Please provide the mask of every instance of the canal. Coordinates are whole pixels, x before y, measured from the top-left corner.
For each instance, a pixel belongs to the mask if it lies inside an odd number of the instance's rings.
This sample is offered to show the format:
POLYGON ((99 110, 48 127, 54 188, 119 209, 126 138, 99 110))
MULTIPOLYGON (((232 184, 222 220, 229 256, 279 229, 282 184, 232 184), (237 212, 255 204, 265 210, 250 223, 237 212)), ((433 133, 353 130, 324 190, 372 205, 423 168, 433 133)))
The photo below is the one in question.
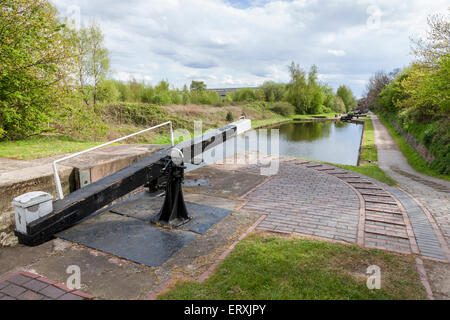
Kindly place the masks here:
POLYGON ((289 122, 257 130, 253 130, 228 141, 204 153, 202 158, 203 162, 199 165, 186 164, 189 172, 203 166, 204 166, 245 151, 260 151, 264 153, 274 154, 284 156, 292 156, 314 160, 346 165, 358 165, 359 152, 363 131, 363 125, 358 123, 335 121, 324 121, 322 122, 289 122), (278 130, 278 139, 275 139, 274 130, 278 130))
POLYGON ((282 124, 268 129, 268 137, 271 137, 271 130, 275 129, 279 129, 279 155, 293 156, 345 165, 357 165, 363 130, 363 125, 358 123, 335 121, 325 121, 323 122, 291 122, 282 124))

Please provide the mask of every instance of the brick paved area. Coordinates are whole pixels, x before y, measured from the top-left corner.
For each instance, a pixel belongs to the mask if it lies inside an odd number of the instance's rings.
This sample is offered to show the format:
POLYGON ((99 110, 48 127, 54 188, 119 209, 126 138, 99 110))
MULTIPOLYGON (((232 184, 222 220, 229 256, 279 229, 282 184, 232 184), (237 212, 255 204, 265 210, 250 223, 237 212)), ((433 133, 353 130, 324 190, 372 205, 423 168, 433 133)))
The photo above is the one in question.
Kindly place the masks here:
POLYGON ((360 199, 360 212, 361 216, 359 228, 358 244, 368 247, 376 248, 405 253, 419 253, 415 238, 408 217, 404 208, 398 200, 390 193, 378 184, 366 178, 354 173, 334 167, 315 163, 304 163, 303 165, 317 171, 324 172, 333 176, 352 186, 353 191, 359 195, 360 199))
POLYGON ((77 290, 73 290, 63 285, 38 275, 26 272, 19 272, 10 276, 0 280, 0 300, 84 300, 93 299, 93 297, 77 290))
MULTIPOLYGON (((241 209, 247 211, 257 212, 268 216, 258 225, 259 229, 277 232, 294 233, 354 243, 364 246, 408 254, 419 254, 427 258, 435 259, 449 263, 448 255, 449 249, 438 228, 434 228, 424 211, 411 196, 397 188, 390 187, 376 180, 329 165, 292 158, 280 157, 279 171, 276 175, 269 178, 262 184, 243 197, 246 202, 241 209)), ((222 169, 258 173, 260 169, 259 165, 226 164, 214 166, 222 169)))
POLYGON ((257 211, 269 215, 258 227, 275 231, 283 231, 294 232, 321 237, 355 243, 357 239, 357 232, 359 220, 359 198, 350 187, 338 179, 328 174, 315 171, 301 166, 299 161, 281 163, 279 173, 269 181, 249 194, 247 204, 241 209, 249 211, 257 211))

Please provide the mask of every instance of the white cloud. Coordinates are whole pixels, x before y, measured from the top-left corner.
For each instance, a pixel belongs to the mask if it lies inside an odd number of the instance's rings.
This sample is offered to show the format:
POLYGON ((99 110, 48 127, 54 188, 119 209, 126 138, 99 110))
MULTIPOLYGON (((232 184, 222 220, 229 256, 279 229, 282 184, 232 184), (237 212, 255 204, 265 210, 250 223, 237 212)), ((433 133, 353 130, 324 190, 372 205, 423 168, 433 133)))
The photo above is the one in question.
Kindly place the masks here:
POLYGON ((332 49, 328 50, 328 52, 329 53, 335 56, 342 57, 340 56, 345 56, 346 54, 347 53, 343 50, 337 50, 332 49))
POLYGON ((63 16, 71 5, 79 6, 83 24, 96 18, 105 34, 105 43, 111 54, 111 65, 118 79, 136 78, 157 81, 163 79, 180 88, 194 79, 204 79, 209 87, 258 85, 266 80, 288 81, 287 65, 293 60, 306 69, 315 63, 322 75, 340 75, 326 78, 335 89, 341 84, 348 84, 358 96, 364 88, 363 82, 372 73, 381 69, 388 70, 405 66, 411 61, 409 36, 422 34, 426 28, 427 14, 446 11, 448 0, 414 0, 406 1, 378 0, 303 0, 281 1, 253 0, 133 0, 126 1, 87 0, 51 0, 63 16), (367 9, 375 4, 381 13, 376 28, 368 28, 368 21, 371 17, 367 9))

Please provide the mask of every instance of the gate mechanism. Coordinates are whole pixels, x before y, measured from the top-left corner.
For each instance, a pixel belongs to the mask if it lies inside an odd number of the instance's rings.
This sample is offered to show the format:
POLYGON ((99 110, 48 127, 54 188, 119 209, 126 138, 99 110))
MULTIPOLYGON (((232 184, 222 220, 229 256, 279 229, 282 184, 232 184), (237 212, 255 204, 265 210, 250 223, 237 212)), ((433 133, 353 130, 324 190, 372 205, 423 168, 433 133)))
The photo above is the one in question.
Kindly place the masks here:
MULTIPOLYGON (((215 130, 207 132, 188 141, 182 142, 175 146, 157 152, 131 165, 71 193, 55 201, 46 204, 45 208, 49 205, 48 210, 42 212, 38 215, 34 212, 26 213, 26 223, 20 228, 16 227, 15 233, 20 243, 32 246, 38 245, 53 238, 55 234, 69 228, 98 210, 110 204, 114 201, 145 185, 152 191, 166 189, 166 193, 163 207, 154 218, 154 222, 176 227, 188 222, 190 218, 185 206, 181 186, 184 176, 184 162, 194 163, 195 157, 246 131, 251 130, 251 121, 247 119, 240 120, 215 130)), ((17 212, 21 212, 18 207, 17 212)))

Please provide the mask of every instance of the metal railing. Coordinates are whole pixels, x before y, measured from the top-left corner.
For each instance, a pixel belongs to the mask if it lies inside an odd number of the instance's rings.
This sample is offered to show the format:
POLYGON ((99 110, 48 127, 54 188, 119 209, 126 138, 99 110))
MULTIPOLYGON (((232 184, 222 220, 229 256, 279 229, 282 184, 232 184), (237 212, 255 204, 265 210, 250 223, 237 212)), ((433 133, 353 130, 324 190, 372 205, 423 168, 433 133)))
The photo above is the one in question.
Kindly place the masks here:
POLYGON ((121 141, 134 136, 156 129, 165 125, 170 125, 170 132, 171 146, 174 147, 174 139, 173 132, 172 121, 168 121, 152 127, 151 127, 135 133, 131 134, 97 146, 90 148, 86 150, 75 153, 54 161, 52 165, 54 174, 54 178, 57 191, 59 199, 64 199, 64 195, 62 189, 61 182, 57 171, 56 164, 63 161, 70 159, 85 153, 98 149, 117 142, 121 141))

